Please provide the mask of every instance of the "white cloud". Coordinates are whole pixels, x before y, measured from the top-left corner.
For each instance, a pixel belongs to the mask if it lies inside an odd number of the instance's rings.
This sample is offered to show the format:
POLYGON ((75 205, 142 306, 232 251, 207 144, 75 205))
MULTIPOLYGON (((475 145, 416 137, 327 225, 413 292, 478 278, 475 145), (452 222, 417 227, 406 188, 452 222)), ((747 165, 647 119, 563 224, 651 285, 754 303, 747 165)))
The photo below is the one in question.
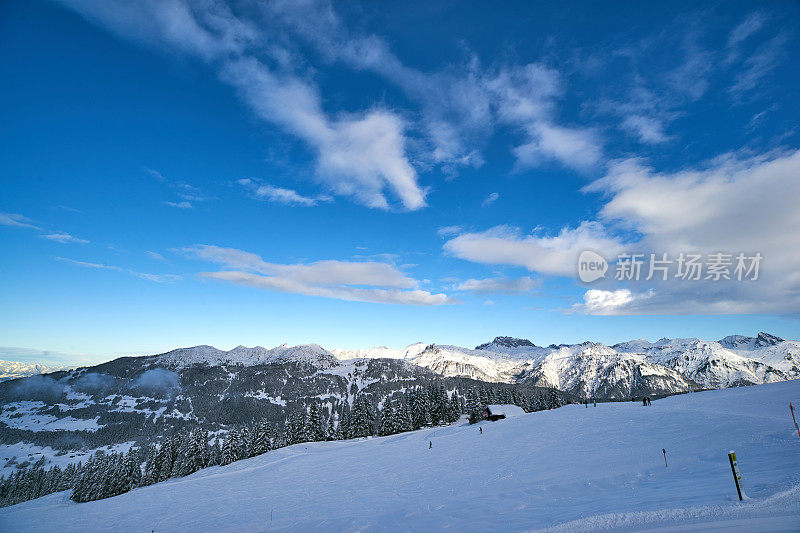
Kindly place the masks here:
POLYGON ((193 208, 193 206, 190 202, 186 201, 177 202, 165 201, 164 204, 168 206, 180 209, 189 209, 193 208))
POLYGON ((530 277, 513 278, 499 277, 492 278, 478 279, 468 279, 454 286, 453 289, 459 291, 467 291, 484 294, 496 293, 517 294, 528 293, 541 284, 530 277))
POLYGON ((109 270, 125 273, 143 279, 150 281, 162 283, 163 282, 173 282, 181 279, 182 276, 165 274, 152 274, 139 272, 129 269, 117 266, 83 261, 60 257, 56 257, 57 260, 65 262, 82 267, 94 269, 109 270))
POLYGON ((621 127, 636 136, 640 142, 654 144, 662 143, 668 141, 669 137, 664 132, 664 126, 663 121, 650 117, 639 115, 628 115, 621 124, 621 127))
POLYGON ((766 14, 759 12, 755 12, 750 14, 738 25, 730 33, 727 45, 729 52, 725 63, 730 63, 734 61, 739 57, 740 53, 739 47, 741 43, 759 31, 763 26, 767 19, 766 14))
POLYGON ((289 278, 259 275, 240 271, 223 271, 219 272, 203 272, 202 276, 247 286, 261 288, 279 292, 291 293, 353 301, 395 304, 428 306, 454 303, 446 294, 431 294, 430 292, 416 289, 412 290, 366 288, 347 286, 324 286, 312 285, 289 278))
POLYGON ((547 122, 538 122, 528 125, 527 130, 530 138, 529 142, 516 147, 513 151, 519 165, 523 167, 530 167, 537 166, 547 159, 555 159, 567 166, 580 170, 589 170, 600 162, 602 155, 602 151, 596 134, 593 130, 586 128, 570 128, 558 126, 547 122))
POLYGON ((146 254, 150 257, 156 260, 162 261, 166 260, 164 256, 161 254, 156 252, 150 251, 146 251, 146 254))
POLYGON ((243 58, 228 63, 223 70, 223 78, 239 89, 243 97, 260 117, 280 124, 316 149, 318 176, 337 194, 349 196, 370 207, 388 209, 390 204, 386 195, 387 191, 395 196, 407 210, 416 210, 425 206, 425 191, 419 186, 416 172, 405 156, 404 122, 397 116, 387 111, 378 109, 361 114, 331 120, 322 111, 320 97, 316 89, 297 77, 273 73, 262 63, 252 58, 243 58))
POLYGON ((418 183, 417 173, 406 156, 405 122, 389 110, 378 109, 331 118, 322 110, 322 99, 316 87, 305 74, 296 72, 290 61, 283 61, 286 51, 277 46, 266 45, 267 36, 258 30, 258 24, 237 18, 226 5, 218 3, 188 3, 178 0, 129 3, 111 2, 94 3, 77 0, 64 0, 66 4, 93 21, 126 38, 199 57, 218 68, 222 79, 236 88, 244 100, 260 118, 278 125, 306 143, 317 154, 317 175, 337 194, 350 197, 370 207, 386 209, 396 200, 407 210, 425 208, 425 191, 418 183))
POLYGON ((747 254, 761 253, 764 257, 759 280, 750 282, 691 282, 676 280, 649 284, 656 287, 655 296, 644 301, 625 304, 625 312, 655 313, 730 313, 797 312, 800 308, 800 241, 800 213, 797 200, 800 196, 800 151, 745 158, 730 154, 716 159, 700 169, 689 169, 672 173, 656 173, 639 160, 625 160, 612 165, 607 176, 588 186, 585 190, 605 193, 609 197, 598 215, 606 222, 640 234, 642 238, 634 245, 638 251, 669 254, 674 258, 680 252, 747 254))
POLYGON ((57 232, 52 234, 47 234, 41 235, 41 237, 50 240, 58 242, 64 244, 72 243, 77 244, 88 244, 90 241, 83 239, 77 238, 67 233, 63 232, 57 232))
POLYGON ((463 230, 462 226, 454 225, 449 226, 445 226, 437 228, 437 234, 441 237, 445 237, 459 234, 463 230))
POLYGON ((331 200, 329 196, 319 196, 315 198, 304 196, 290 189, 275 186, 268 184, 260 184, 254 180, 246 178, 237 180, 237 183, 249 189, 255 198, 285 205, 306 207, 318 205, 318 203, 331 200))
POLYGON ((483 232, 462 234, 446 242, 444 246, 445 251, 454 256, 471 261, 486 264, 501 264, 521 266, 531 271, 554 275, 572 275, 576 273, 577 258, 582 250, 597 250, 610 255, 614 255, 623 249, 622 242, 607 235, 602 225, 596 222, 583 222, 576 228, 563 228, 556 236, 523 235, 518 229, 506 226, 498 226, 483 232))
POLYGON ((492 204, 499 199, 499 193, 495 192, 491 192, 487 197, 482 203, 482 207, 486 207, 492 204))
POLYGON ((318 201, 316 199, 303 196, 293 190, 269 185, 262 185, 257 188, 254 193, 256 197, 268 199, 270 201, 289 205, 310 206, 317 205, 318 201))
POLYGON ((511 67, 503 69, 486 83, 496 102, 498 117, 501 122, 520 128, 527 138, 525 142, 513 150, 519 165, 523 167, 536 166, 547 160, 554 159, 569 167, 586 170, 599 163, 602 157, 602 148, 597 134, 589 128, 574 128, 555 124, 555 102, 563 93, 562 83, 558 72, 539 64, 532 63, 522 67, 511 67))
POLYGON ((592 289, 585 292, 584 297, 584 308, 587 313, 601 315, 614 314, 621 308, 633 301, 634 297, 629 289, 622 289, 611 291, 592 289))
POLYGON ((0 213, 0 225, 28 228, 38 230, 42 230, 42 228, 35 225, 32 220, 20 214, 0 213))
POLYGON ((583 188, 587 192, 600 192, 606 196, 597 221, 586 221, 576 228, 563 228, 556 236, 524 235, 516 228, 497 226, 486 231, 459 234, 446 242, 443 249, 451 255, 477 263, 520 266, 544 274, 574 277, 578 253, 592 249, 612 261, 621 252, 650 254, 666 254, 674 261, 681 252, 699 253, 706 259, 713 253, 763 255, 758 280, 688 281, 674 278, 645 280, 646 270, 639 281, 617 282, 612 273, 588 292, 579 308, 585 312, 598 314, 771 313, 800 312, 800 242, 800 210, 797 203, 800 195, 800 155, 799 151, 778 152, 752 157, 729 154, 714 159, 699 168, 659 174, 636 158, 611 164, 606 176, 583 188))
POLYGON ((789 40, 785 34, 781 33, 772 38, 758 48, 753 55, 744 60, 743 67, 737 74, 734 82, 729 90, 734 99, 740 99, 745 93, 755 89, 762 85, 763 79, 777 67, 784 52, 785 46, 789 40))
POLYGON ((196 245, 178 250, 189 256, 219 264, 227 269, 219 272, 202 272, 201 276, 269 290, 346 300, 415 305, 437 305, 454 303, 446 294, 434 294, 418 289, 419 282, 407 276, 391 264, 372 261, 358 262, 331 260, 324 260, 306 264, 286 264, 268 263, 256 254, 236 249, 205 245, 196 245))

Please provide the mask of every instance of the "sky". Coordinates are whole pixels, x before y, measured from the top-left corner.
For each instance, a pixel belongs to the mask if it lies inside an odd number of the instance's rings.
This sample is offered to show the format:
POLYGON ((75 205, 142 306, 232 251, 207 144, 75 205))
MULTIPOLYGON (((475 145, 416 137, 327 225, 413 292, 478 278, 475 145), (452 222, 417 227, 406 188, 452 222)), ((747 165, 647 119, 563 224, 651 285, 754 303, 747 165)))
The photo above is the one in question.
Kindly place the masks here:
POLYGON ((221 347, 313 343, 329 348, 400 347, 417 341, 473 346, 501 335, 527 338, 538 344, 690 337, 709 339, 765 331, 787 338, 800 339, 800 60, 800 6, 795 2, 638 2, 557 4, 459 2, 187 1, 5 1, 0 8, 0 181, 0 359, 45 362, 92 362, 204 343, 221 347))

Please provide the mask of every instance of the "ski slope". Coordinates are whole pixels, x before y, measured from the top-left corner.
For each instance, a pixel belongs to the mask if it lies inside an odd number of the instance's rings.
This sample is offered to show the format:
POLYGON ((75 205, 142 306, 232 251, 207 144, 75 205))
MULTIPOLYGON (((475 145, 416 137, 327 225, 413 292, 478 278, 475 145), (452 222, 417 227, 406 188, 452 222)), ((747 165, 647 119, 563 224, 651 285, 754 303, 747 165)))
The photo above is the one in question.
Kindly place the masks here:
POLYGON ((525 531, 547 528, 554 531, 629 530, 800 530, 800 442, 788 412, 788 401, 800 406, 800 381, 788 382, 688 394, 655 401, 650 408, 631 402, 565 407, 482 424, 483 434, 476 427, 461 424, 373 439, 295 445, 223 467, 212 468, 105 500, 80 504, 69 501, 66 491, 0 510, 0 531, 118 532, 161 531, 388 531, 406 530, 525 531), (727 457, 730 448, 737 452, 748 501, 738 502, 727 457), (669 466, 665 469, 662 448, 666 448, 669 466))

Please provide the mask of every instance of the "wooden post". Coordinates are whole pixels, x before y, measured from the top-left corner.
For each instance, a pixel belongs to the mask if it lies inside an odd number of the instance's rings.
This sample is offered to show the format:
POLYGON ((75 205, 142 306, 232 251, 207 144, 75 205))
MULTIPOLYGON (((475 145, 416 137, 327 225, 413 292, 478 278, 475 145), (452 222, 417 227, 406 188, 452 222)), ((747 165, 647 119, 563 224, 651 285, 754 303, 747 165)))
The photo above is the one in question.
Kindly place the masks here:
POLYGON ((800 436, 800 429, 796 420, 795 417, 793 406, 791 402, 789 402, 790 404, 790 410, 794 423, 796 429, 798 433, 798 436, 800 436))
POLYGON ((739 499, 741 501, 743 500, 744 490, 742 484, 741 476, 738 465, 735 452, 732 449, 728 455, 739 499))

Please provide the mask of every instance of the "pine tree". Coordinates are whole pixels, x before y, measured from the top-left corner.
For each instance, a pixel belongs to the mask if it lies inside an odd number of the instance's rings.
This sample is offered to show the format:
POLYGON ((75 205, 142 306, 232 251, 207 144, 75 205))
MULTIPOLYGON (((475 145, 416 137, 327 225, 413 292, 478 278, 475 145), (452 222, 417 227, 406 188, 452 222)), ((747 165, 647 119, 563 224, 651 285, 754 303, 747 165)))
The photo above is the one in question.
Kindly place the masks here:
POLYGON ((390 435, 398 432, 396 428, 396 412, 393 400, 391 398, 387 398, 384 403, 384 408, 379 413, 378 434, 382 436, 390 435))
POLYGON ((289 414, 286 421, 286 435, 289 446, 290 445, 296 444, 309 441, 306 432, 306 423, 304 415, 296 411, 289 414))
POLYGON ((349 438, 356 438, 374 435, 375 431, 375 416, 369 401, 365 396, 360 396, 355 403, 350 417, 349 438))
POLYGON ((421 389, 415 389, 410 396, 411 405, 410 405, 413 428, 416 429, 431 425, 431 417, 428 396, 425 390, 421 389))
POLYGON ((313 442, 324 441, 325 439, 325 429, 317 402, 313 402, 310 407, 307 422, 306 433, 308 440, 313 442))
POLYGON ((231 429, 222 446, 220 465, 226 465, 232 463, 238 460, 238 452, 237 445, 238 435, 236 429, 231 429))

